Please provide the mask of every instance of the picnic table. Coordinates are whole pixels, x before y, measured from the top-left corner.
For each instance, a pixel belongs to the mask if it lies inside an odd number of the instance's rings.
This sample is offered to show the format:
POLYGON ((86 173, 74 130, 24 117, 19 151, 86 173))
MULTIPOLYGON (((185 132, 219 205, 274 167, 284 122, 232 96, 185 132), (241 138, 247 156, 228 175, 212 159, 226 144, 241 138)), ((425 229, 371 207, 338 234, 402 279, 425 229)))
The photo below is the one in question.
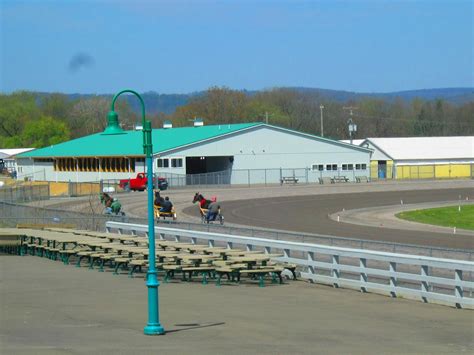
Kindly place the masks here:
POLYGON ((349 178, 348 178, 345 176, 335 176, 331 178, 331 183, 335 183, 344 182, 349 182, 349 178))
POLYGON ((282 185, 285 183, 293 183, 295 184, 300 180, 294 176, 287 176, 285 177, 281 177, 280 182, 281 186, 282 185))

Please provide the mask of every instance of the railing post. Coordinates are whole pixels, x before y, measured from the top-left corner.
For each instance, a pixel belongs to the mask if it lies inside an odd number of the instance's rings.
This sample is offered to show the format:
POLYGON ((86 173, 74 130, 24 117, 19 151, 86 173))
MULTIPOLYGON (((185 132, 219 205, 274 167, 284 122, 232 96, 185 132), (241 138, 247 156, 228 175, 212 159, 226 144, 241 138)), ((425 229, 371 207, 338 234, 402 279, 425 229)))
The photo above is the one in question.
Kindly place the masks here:
POLYGON ((339 287, 339 283, 338 281, 340 277, 339 268, 339 255, 332 255, 332 261, 333 267, 331 271, 331 275, 334 279, 333 283, 333 287, 337 288, 339 287))
MULTIPOLYGON (((427 297, 422 295, 424 294, 422 293, 428 293, 429 291, 429 285, 427 281, 426 280, 422 280, 421 283, 421 290, 422 294, 421 297, 423 302, 427 303, 428 301, 427 297)), ((424 278, 425 277, 429 276, 429 269, 427 265, 421 265, 421 274, 424 278)))
POLYGON ((456 281, 455 290, 455 297, 459 299, 459 302, 456 303, 456 307, 458 308, 462 308, 463 288, 462 284, 461 283, 463 279, 462 274, 462 270, 456 269, 455 272, 455 283, 456 281))
POLYGON ((359 261, 359 265, 361 269, 360 276, 361 288, 360 286, 361 292, 367 292, 367 287, 368 277, 365 269, 367 268, 367 259, 365 258, 360 258, 359 261))
MULTIPOLYGON (((314 262, 315 260, 314 252, 308 252, 307 255, 307 260, 311 262, 314 262)), ((311 275, 316 275, 316 269, 314 265, 308 265, 308 270, 311 275)), ((310 278, 310 282, 313 283, 316 281, 312 278, 310 278)))
POLYGON ((397 266, 396 262, 391 262, 389 263, 390 281, 390 285, 391 289, 390 293, 391 297, 396 298, 397 296, 396 290, 397 286, 397 279, 395 275, 397 266))

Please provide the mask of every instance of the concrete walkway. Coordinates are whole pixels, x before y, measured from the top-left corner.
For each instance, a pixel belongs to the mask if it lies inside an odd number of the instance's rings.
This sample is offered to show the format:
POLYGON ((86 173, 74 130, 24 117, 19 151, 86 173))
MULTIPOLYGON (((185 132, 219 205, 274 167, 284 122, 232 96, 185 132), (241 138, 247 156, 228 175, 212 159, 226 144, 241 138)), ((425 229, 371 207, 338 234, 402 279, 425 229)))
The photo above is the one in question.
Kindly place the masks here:
POLYGON ((130 279, 123 275, 113 276, 110 271, 102 273, 31 256, 24 257, 0 255, 0 353, 5 354, 240 354, 450 354, 468 353, 473 348, 474 312, 369 294, 288 280, 287 284, 260 288, 253 284, 229 285, 218 288, 214 284, 182 283, 161 284, 160 289, 160 321, 167 331, 167 335, 152 337, 143 335, 143 327, 146 323, 147 309, 146 289, 143 278, 130 279))

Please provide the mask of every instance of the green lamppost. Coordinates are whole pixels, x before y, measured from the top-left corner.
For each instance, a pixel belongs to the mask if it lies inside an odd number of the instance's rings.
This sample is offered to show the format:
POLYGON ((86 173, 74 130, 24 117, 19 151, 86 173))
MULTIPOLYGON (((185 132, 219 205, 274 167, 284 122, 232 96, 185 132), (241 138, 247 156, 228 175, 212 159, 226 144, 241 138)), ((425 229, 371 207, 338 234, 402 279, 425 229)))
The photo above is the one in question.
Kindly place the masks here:
POLYGON ((148 227, 149 249, 149 265, 147 275, 147 280, 146 284, 148 288, 148 322, 144 329, 144 334, 149 335, 155 335, 164 334, 164 330, 159 321, 159 306, 158 287, 160 284, 157 277, 155 258, 155 240, 153 198, 153 182, 152 135, 151 122, 145 119, 145 106, 142 98, 137 92, 127 89, 119 92, 113 98, 110 111, 107 116, 108 121, 108 125, 102 134, 109 135, 124 134, 124 132, 118 123, 118 116, 114 109, 116 99, 123 93, 131 93, 138 97, 141 103, 142 113, 143 148, 146 159, 147 175, 148 211, 148 227))

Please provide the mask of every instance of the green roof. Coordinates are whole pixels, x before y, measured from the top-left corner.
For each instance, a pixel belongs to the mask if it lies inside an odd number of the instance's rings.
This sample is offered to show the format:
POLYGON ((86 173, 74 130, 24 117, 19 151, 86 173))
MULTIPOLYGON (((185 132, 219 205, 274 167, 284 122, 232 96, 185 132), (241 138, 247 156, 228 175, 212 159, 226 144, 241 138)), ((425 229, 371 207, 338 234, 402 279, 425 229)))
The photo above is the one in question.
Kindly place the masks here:
MULTIPOLYGON (((38 157, 36 158, 63 157, 112 156, 143 156, 143 132, 141 131, 124 131, 124 134, 114 135, 104 135, 99 133, 83 137, 48 147, 38 149, 17 155, 17 158, 38 157)), ((213 125, 197 127, 182 127, 166 129, 153 129, 152 133, 153 147, 153 153, 156 154, 232 133, 247 129, 256 126, 261 125, 261 123, 244 123, 240 124, 231 124, 213 125)))

